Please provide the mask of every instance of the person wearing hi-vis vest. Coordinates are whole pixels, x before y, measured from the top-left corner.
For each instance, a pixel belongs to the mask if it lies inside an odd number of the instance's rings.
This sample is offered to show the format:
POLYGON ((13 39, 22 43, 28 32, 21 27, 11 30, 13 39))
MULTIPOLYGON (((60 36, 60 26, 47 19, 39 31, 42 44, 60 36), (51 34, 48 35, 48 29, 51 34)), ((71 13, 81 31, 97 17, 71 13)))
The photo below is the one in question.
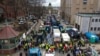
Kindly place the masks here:
POLYGON ((63 45, 64 44, 60 43, 58 49, 59 47, 59 53, 62 49, 63 52, 63 45))
POLYGON ((53 52, 55 48, 54 44, 53 46, 52 44, 50 47, 51 52, 53 52))
POLYGON ((45 44, 47 45, 44 47, 46 47, 46 51, 48 51, 49 47, 49 44, 45 44))

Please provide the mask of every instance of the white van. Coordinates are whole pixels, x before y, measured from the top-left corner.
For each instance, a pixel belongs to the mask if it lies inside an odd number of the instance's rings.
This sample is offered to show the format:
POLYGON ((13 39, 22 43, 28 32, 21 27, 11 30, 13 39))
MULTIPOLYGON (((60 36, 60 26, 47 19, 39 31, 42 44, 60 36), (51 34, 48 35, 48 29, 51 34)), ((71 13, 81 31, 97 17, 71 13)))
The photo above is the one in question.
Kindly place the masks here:
POLYGON ((70 35, 69 37, 68 33, 62 33, 62 41, 65 42, 69 42, 70 40, 70 35))
POLYGON ((57 41, 61 41, 61 33, 59 29, 53 29, 53 34, 54 42, 57 41))

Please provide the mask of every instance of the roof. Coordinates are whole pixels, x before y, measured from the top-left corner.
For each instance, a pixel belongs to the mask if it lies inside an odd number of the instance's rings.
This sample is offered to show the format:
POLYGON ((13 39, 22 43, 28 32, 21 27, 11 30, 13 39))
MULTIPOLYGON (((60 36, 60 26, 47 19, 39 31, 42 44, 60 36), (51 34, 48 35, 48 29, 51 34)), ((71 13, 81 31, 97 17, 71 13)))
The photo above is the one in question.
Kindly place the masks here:
POLYGON ((6 39, 13 38, 19 35, 20 34, 16 31, 10 26, 7 26, 3 28, 0 32, 0 39, 6 39))
POLYGON ((61 38, 54 38, 54 41, 61 41, 61 38))
POLYGON ((92 16, 96 17, 100 17, 100 13, 79 13, 76 15, 84 17, 94 17, 92 16))
POLYGON ((70 36, 66 33, 62 33, 62 37, 64 41, 70 41, 70 36))
POLYGON ((73 37, 74 36, 80 35, 79 34, 79 32, 77 31, 74 30, 76 29, 68 29, 70 30, 66 30, 69 35, 73 37))
POLYGON ((60 33, 61 34, 59 29, 53 29, 54 37, 60 37, 60 33))
POLYGON ((53 29, 54 31, 54 33, 60 33, 60 30, 58 29, 53 29))
POLYGON ((29 51, 31 53, 38 53, 39 52, 39 48, 35 47, 37 48, 30 48, 29 51))
POLYGON ((85 34, 87 38, 100 38, 98 36, 90 32, 86 32, 85 34))
POLYGON ((72 28, 72 30, 77 31, 79 30, 76 28, 72 28))
POLYGON ((62 37, 65 38, 70 38, 68 34, 66 33, 62 33, 62 37))

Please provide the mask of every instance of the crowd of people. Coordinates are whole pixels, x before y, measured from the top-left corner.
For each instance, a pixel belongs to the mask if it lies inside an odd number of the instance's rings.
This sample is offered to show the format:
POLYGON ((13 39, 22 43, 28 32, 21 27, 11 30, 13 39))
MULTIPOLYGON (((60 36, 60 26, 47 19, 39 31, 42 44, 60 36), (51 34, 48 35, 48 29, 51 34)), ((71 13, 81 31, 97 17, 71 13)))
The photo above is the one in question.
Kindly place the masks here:
MULTIPOLYGON (((33 39, 34 38, 30 39, 29 43, 27 40, 22 41, 20 47, 20 49, 23 49, 26 55, 27 56, 27 50, 30 48, 37 47, 41 47, 39 48, 44 49, 48 54, 48 52, 51 53, 57 51, 60 53, 69 53, 66 55, 70 56, 70 52, 69 54, 70 51, 72 55, 73 54, 75 56, 85 56, 85 54, 83 50, 80 48, 83 46, 85 46, 85 42, 83 40, 79 39, 75 40, 71 39, 70 42, 64 42, 66 43, 60 42, 55 42, 52 44, 48 44, 47 42, 43 42, 41 45, 41 43, 38 45, 34 45, 37 43, 33 41, 35 40, 33 39)), ((22 56, 22 53, 20 53, 20 56, 22 56)))
MULTIPOLYGON (((42 48, 46 50, 46 52, 51 52, 49 53, 57 51, 60 53, 60 52, 64 53, 68 53, 69 51, 74 55, 79 56, 85 56, 85 55, 82 49, 80 48, 85 45, 83 41, 82 42, 81 40, 76 42, 72 41, 64 43, 58 42, 57 42, 52 45, 48 44, 49 43, 44 43, 40 44, 40 46, 38 47, 42 48)), ((69 55, 70 54, 68 54, 68 55, 69 55)))
POLYGON ((81 56, 79 55, 83 56, 82 55, 84 56, 83 53, 82 49, 80 48, 85 45, 84 41, 82 40, 78 40, 76 41, 72 40, 69 42, 61 43, 63 42, 56 42, 53 44, 49 44, 45 42, 44 42, 41 44, 40 44, 37 46, 33 43, 35 43, 34 40, 35 39, 31 39, 29 43, 27 40, 22 41, 21 44, 21 49, 23 49, 26 53, 28 49, 33 47, 39 47, 46 50, 46 52, 51 52, 49 53, 57 51, 60 53, 62 52, 63 53, 68 53, 70 50, 72 54, 75 55, 76 53, 76 56, 81 56))

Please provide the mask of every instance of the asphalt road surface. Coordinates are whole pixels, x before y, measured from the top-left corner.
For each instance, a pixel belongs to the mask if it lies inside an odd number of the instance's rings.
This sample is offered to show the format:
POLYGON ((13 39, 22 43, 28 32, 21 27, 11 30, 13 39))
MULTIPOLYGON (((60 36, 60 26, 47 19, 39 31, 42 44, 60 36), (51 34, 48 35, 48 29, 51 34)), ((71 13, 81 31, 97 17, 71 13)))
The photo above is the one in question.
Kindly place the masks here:
MULTIPOLYGON (((67 56, 67 53, 64 53, 60 52, 60 54, 57 50, 55 53, 55 56, 67 56)), ((45 50, 41 50, 42 54, 42 56, 45 56, 45 50)), ((71 56, 73 56, 73 55, 69 50, 68 54, 69 52, 71 56)))

